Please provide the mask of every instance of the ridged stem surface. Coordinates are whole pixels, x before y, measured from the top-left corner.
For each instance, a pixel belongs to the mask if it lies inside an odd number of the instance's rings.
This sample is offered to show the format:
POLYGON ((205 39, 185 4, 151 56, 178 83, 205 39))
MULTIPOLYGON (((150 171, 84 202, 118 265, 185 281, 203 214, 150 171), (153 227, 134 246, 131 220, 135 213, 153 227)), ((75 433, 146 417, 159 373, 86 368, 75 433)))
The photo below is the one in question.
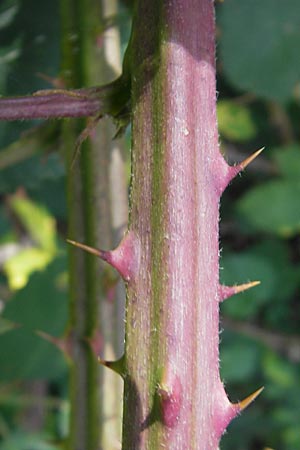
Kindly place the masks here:
POLYGON ((223 189, 227 166, 219 152, 216 114, 215 47, 214 8, 212 0, 156 0, 151 2, 140 0, 137 4, 136 16, 140 19, 134 24, 132 59, 132 98, 133 102, 132 147, 132 173, 130 231, 135 237, 139 249, 135 275, 128 283, 125 361, 126 365, 123 435, 123 449, 216 450, 222 433, 234 414, 219 377, 219 241, 218 232, 220 195, 223 189))

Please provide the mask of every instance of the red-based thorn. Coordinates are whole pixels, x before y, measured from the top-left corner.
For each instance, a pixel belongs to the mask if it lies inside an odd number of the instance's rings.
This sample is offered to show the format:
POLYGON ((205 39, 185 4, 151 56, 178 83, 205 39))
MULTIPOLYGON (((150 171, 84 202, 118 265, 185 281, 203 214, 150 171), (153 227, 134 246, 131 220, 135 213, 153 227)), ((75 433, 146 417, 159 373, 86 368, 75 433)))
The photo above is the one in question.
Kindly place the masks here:
POLYGON ((232 296, 245 291, 254 287, 260 284, 262 282, 258 281, 252 281, 252 282, 241 284, 242 285, 230 286, 220 285, 219 289, 220 301, 222 301, 232 296))
POLYGON ((242 171, 263 151, 265 147, 262 147, 240 163, 233 166, 228 165, 223 158, 220 159, 218 166, 214 170, 216 180, 219 180, 217 184, 218 185, 219 193, 222 194, 225 189, 236 176, 242 171))
POLYGON ((217 401, 215 405, 214 420, 214 424, 215 430, 218 436, 221 437, 230 422, 252 403, 258 396, 262 391, 265 387, 262 387, 249 396, 243 400, 237 403, 230 403, 224 391, 225 399, 223 398, 223 394, 220 398, 214 397, 217 401))
POLYGON ((121 242, 117 248, 111 251, 106 251, 94 248, 77 242, 69 239, 67 239, 67 242, 92 254, 100 258, 108 263, 117 270, 122 277, 126 281, 130 281, 134 276, 138 269, 139 257, 139 244, 133 232, 128 232, 124 237, 121 242))

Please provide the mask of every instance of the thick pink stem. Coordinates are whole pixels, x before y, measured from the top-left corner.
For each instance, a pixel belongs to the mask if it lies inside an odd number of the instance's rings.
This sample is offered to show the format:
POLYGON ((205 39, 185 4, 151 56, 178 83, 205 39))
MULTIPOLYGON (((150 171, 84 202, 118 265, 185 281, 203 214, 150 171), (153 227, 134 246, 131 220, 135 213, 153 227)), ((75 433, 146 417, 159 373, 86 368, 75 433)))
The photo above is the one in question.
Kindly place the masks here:
POLYGON ((149 450, 163 448, 170 450, 192 449, 217 450, 221 436, 232 418, 237 415, 241 408, 229 402, 219 375, 219 302, 234 291, 229 288, 219 288, 219 204, 222 193, 233 177, 246 167, 249 160, 230 168, 219 151, 216 115, 216 89, 214 8, 212 0, 140 0, 137 4, 138 21, 134 24, 132 55, 132 96, 133 118, 131 209, 130 228, 140 243, 139 269, 128 284, 125 365, 126 363, 123 439, 123 449, 149 450))
POLYGON ((166 296, 168 315, 166 322, 167 348, 167 358, 174 372, 180 379, 183 387, 182 418, 169 441, 173 448, 182 448, 184 442, 190 442, 195 448, 216 449, 220 436, 229 422, 228 413, 230 405, 219 377, 218 361, 219 357, 219 307, 218 303, 219 265, 218 225, 219 219, 219 190, 214 188, 223 182, 221 169, 228 168, 219 151, 215 107, 216 101, 213 8, 212 2, 185 2, 174 2, 169 11, 170 23, 173 33, 166 49, 166 100, 165 111, 167 115, 166 128, 166 173, 166 184, 168 188, 166 227, 168 239, 167 256, 168 283, 166 296))

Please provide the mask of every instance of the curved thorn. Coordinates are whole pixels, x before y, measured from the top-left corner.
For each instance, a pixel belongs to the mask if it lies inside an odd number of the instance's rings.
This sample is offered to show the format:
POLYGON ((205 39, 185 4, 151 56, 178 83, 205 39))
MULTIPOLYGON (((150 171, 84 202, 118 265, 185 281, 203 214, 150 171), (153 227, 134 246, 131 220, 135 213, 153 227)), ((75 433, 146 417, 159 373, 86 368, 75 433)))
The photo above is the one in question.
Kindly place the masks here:
POLYGON ((237 408, 240 412, 246 409, 260 394, 264 389, 264 387, 262 387, 260 388, 250 395, 243 400, 237 403, 236 406, 237 408))
POLYGON ((239 167, 241 171, 245 169, 254 159, 260 155, 265 148, 266 147, 262 147, 247 158, 236 166, 239 167))

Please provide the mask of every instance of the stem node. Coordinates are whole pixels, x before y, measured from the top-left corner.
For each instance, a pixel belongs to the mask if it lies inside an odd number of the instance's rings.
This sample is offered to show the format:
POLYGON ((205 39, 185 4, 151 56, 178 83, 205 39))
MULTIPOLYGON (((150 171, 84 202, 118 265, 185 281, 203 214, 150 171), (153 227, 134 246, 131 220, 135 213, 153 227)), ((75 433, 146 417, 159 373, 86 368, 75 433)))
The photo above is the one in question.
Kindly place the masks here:
POLYGON ((166 427, 170 428, 174 428, 179 418, 182 402, 182 385, 178 375, 174 376, 173 377, 170 373, 168 369, 165 374, 162 382, 158 388, 158 393, 160 401, 161 413, 161 418, 162 422, 166 427))

